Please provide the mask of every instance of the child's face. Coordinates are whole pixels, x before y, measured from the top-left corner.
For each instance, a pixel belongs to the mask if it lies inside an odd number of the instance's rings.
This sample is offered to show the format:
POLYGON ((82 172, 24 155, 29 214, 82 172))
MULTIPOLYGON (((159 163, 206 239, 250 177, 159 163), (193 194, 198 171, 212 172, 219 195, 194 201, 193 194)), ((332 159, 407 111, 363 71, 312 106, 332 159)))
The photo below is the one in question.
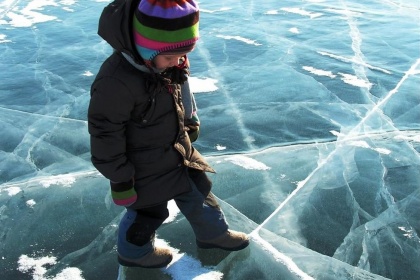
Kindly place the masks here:
POLYGON ((166 54, 158 55, 154 58, 155 69, 156 68, 159 70, 164 70, 171 67, 179 65, 182 63, 182 58, 187 54, 185 53, 183 54, 170 54, 164 55, 166 54))

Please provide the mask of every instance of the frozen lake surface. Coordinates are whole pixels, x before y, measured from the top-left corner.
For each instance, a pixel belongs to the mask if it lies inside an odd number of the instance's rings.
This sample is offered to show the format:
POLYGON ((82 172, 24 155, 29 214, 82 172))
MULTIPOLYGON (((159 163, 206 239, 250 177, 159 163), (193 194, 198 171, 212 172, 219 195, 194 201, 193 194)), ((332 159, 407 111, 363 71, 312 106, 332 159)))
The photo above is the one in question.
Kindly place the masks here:
POLYGON ((355 0, 251 1, 200 1, 201 38, 190 58, 192 65, 191 83, 197 99, 202 127, 196 146, 218 172, 210 177, 232 229, 248 232, 253 240, 246 250, 230 253, 214 250, 205 251, 197 249, 192 229, 172 203, 171 217, 158 231, 158 243, 174 248, 174 261, 165 269, 150 270, 118 267, 115 244, 117 225, 123 209, 113 205, 107 181, 91 166, 86 117, 90 86, 102 62, 113 50, 96 35, 99 14, 110 1, 42 0, 0 0, 0 269, 2 279, 177 279, 332 279, 420 279, 420 2, 416 0, 359 1, 355 0))

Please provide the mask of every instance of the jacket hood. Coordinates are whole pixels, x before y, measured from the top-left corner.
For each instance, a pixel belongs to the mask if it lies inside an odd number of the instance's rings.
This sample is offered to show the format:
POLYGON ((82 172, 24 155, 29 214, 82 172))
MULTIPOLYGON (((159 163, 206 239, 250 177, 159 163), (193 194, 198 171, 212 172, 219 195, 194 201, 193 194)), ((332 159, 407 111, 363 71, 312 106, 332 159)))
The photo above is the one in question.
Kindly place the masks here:
POLYGON ((101 37, 111 45, 117 51, 128 55, 138 64, 144 64, 143 60, 137 52, 134 43, 132 35, 132 21, 135 9, 141 0, 115 0, 105 7, 99 19, 98 34, 101 37))

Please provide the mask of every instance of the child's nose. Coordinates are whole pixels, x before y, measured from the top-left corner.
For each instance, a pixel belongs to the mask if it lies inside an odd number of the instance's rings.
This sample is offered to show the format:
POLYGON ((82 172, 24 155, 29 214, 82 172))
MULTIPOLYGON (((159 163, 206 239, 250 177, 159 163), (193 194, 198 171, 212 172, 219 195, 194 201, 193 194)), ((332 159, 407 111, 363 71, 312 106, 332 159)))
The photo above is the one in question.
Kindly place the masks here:
POLYGON ((174 66, 178 66, 180 63, 180 59, 178 58, 173 58, 171 61, 171 67, 174 66))

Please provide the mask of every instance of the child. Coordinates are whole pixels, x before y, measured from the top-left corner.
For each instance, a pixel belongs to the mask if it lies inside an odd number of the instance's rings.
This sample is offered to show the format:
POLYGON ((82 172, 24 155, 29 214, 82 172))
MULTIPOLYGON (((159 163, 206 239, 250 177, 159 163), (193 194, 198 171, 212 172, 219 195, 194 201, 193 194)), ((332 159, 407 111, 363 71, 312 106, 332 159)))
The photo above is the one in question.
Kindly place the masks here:
POLYGON ((88 113, 88 121, 91 144, 92 163, 110 182, 113 201, 118 205, 125 206, 127 210, 119 225, 118 240, 118 260, 121 265, 151 268, 164 267, 172 261, 171 250, 154 246, 155 232, 168 216, 167 203, 172 198, 191 225, 196 237, 196 245, 201 248, 218 248, 231 251, 243 249, 250 243, 247 234, 229 230, 222 211, 211 191, 211 183, 205 172, 215 172, 191 144, 198 135, 199 122, 195 111, 194 100, 188 86, 188 60, 186 56, 193 49, 198 38, 199 9, 195 0, 117 0, 107 6, 100 17, 98 34, 114 48, 114 53, 103 63, 91 88, 91 98, 88 113))

